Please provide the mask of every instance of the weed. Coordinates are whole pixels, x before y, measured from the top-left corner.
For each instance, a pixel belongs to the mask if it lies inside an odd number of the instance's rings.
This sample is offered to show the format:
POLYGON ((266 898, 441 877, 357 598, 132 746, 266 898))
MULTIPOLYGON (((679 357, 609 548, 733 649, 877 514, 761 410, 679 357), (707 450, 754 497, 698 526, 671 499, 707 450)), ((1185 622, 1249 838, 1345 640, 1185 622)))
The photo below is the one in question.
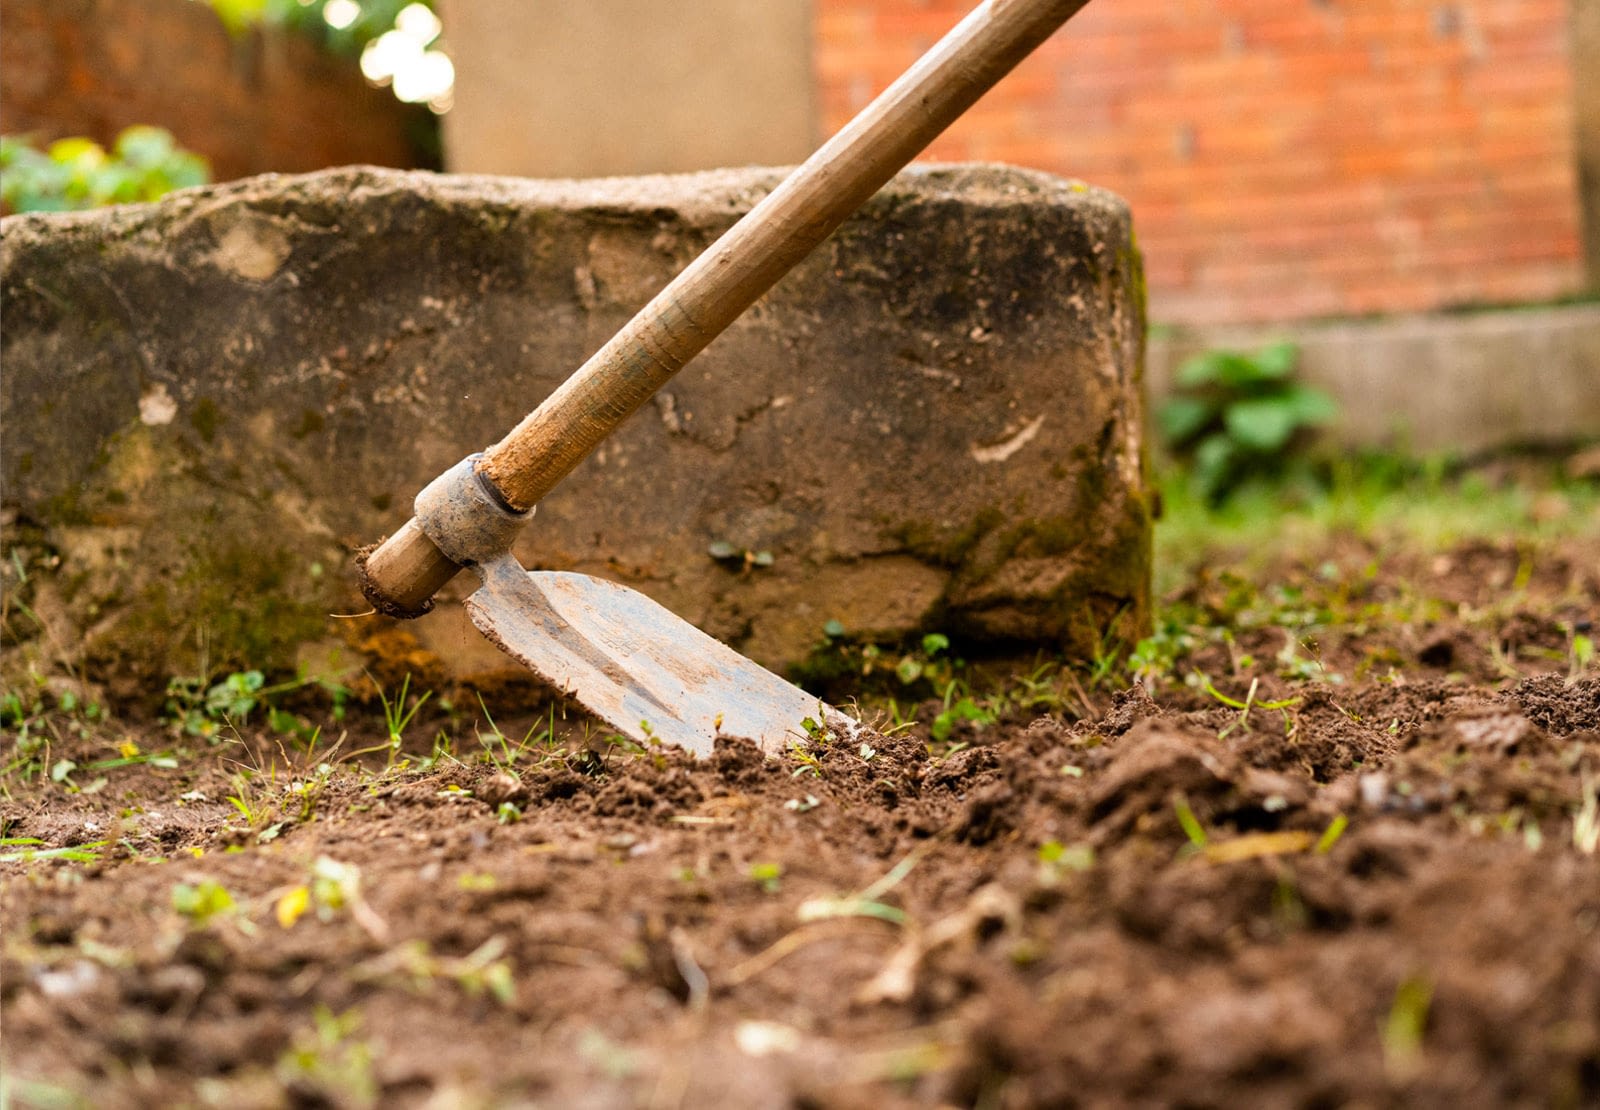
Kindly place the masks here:
POLYGON ((1575 679, 1583 675, 1594 663, 1596 656, 1595 642, 1590 636, 1574 629, 1571 633, 1569 649, 1569 678, 1575 679))
POLYGON ((188 918, 197 926, 204 926, 216 917, 231 913, 236 909, 234 898, 222 885, 211 879, 205 879, 196 884, 179 883, 173 888, 171 900, 174 910, 188 918))
POLYGON ((134 741, 126 740, 118 746, 118 757, 91 762, 87 766, 89 770, 106 770, 138 765, 146 765, 167 770, 176 769, 179 765, 176 755, 169 750, 149 753, 142 751, 134 741))
POLYGON ((372 1106, 376 1104, 378 1092, 372 1049, 357 1037, 363 1023, 360 1013, 352 1008, 339 1016, 320 1003, 313 1012, 313 1027, 296 1035, 290 1049, 279 1058, 276 1069, 278 1080, 287 1085, 308 1085, 330 1105, 372 1106))
POLYGON ((1328 854, 1341 838, 1349 824, 1348 818, 1342 813, 1335 816, 1327 828, 1315 844, 1314 850, 1316 854, 1328 854))
POLYGON ((1208 835, 1183 794, 1179 793, 1174 795, 1172 803, 1177 820, 1188 841, 1184 848, 1184 853, 1189 854, 1204 851, 1208 843, 1208 835))
POLYGON ((1152 635, 1139 641, 1124 663, 1131 678, 1152 687, 1171 677, 1177 670, 1179 661, 1191 655, 1205 643, 1205 637, 1199 629, 1199 615, 1191 606, 1175 605, 1164 610, 1159 616, 1152 635))
POLYGON ((754 569, 771 567, 775 561, 772 553, 767 550, 752 550, 740 547, 728 541, 719 540, 710 544, 706 552, 710 557, 725 566, 742 574, 748 574, 754 569))
POLYGON ((910 873, 920 860, 923 851, 915 850, 906 856, 887 873, 858 893, 844 897, 828 896, 808 899, 799 906, 797 913, 799 921, 806 923, 844 917, 866 917, 897 925, 906 925, 910 920, 905 911, 882 901, 883 897, 900 884, 910 873))
POLYGON ((280 696, 311 687, 318 687, 330 696, 334 720, 342 719, 348 690, 337 683, 300 674, 285 682, 268 685, 263 671, 253 669, 233 672, 214 682, 204 675, 178 676, 168 680, 164 716, 185 735, 214 740, 226 724, 244 725, 257 709, 264 706, 267 710, 269 727, 275 732, 293 736, 309 750, 315 743, 320 731, 272 702, 280 696))
POLYGON ((418 712, 431 696, 431 691, 424 692, 420 697, 408 699, 410 678, 408 673, 404 678, 396 698, 392 703, 380 687, 379 694, 388 738, 389 764, 391 769, 403 745, 404 733, 418 712))
POLYGON ((111 842, 105 840, 56 848, 35 847, 44 842, 37 838, 21 837, 17 838, 0 838, 0 849, 16 849, 0 852, 0 863, 19 862, 33 862, 41 860, 57 860, 70 862, 93 863, 100 861, 100 850, 111 842))
POLYGON ((1586 773, 1583 777, 1581 796, 1582 802, 1578 812, 1574 814, 1572 836, 1574 847, 1584 854, 1593 856, 1600 848, 1600 782, 1593 779, 1586 773))
POLYGON ((821 743, 814 737, 807 740, 794 739, 790 743, 788 751, 789 757, 798 764, 791 773, 792 777, 798 777, 808 774, 818 778, 822 777, 821 743))
MULTIPOLYGON (((530 726, 521 739, 514 742, 495 723, 480 694, 478 699, 480 710, 489 727, 489 734, 477 731, 477 738, 485 756, 497 769, 513 778, 520 778, 515 768, 517 762, 526 756, 530 748, 540 748, 540 764, 556 756, 562 749, 555 730, 554 708, 550 709, 548 718, 542 731, 537 725, 530 726)), ((649 726, 641 722, 648 734, 649 726)))
POLYGON ((1259 678, 1252 678, 1245 700, 1239 701, 1219 692, 1205 675, 1196 672, 1195 676, 1204 692, 1222 704, 1240 711, 1239 717, 1218 733, 1218 738, 1223 739, 1236 728, 1248 728, 1248 719, 1253 708, 1283 711, 1287 731, 1289 725, 1288 708, 1299 703, 1299 698, 1257 702, 1255 696, 1259 683, 1259 678))
MULTIPOLYGON (((225 799, 243 819, 247 830, 256 836, 258 840, 269 840, 275 837, 281 829, 282 822, 276 825, 271 824, 278 811, 277 800, 275 790, 264 796, 257 793, 255 782, 260 770, 241 766, 233 775, 230 781, 232 791, 225 799)), ((276 763, 267 773, 270 784, 276 787, 276 763)))
POLYGON ((937 744, 946 742, 960 722, 968 722, 980 730, 994 723, 998 718, 998 714, 991 706, 981 705, 967 693, 958 691, 958 684, 953 680, 946 686, 943 697, 943 707, 930 726, 930 735, 937 744))
POLYGON ((1069 872, 1083 872, 1092 869, 1095 863, 1095 853, 1092 847, 1085 844, 1068 846, 1053 838, 1041 844, 1036 853, 1038 864, 1038 881, 1040 886, 1054 886, 1069 872))
POLYGON ((1401 1081, 1415 1074, 1420 1065, 1423 1043, 1433 996, 1433 984, 1426 976, 1414 975, 1402 981, 1397 987, 1389 1013, 1379 1029, 1386 1067, 1392 1077, 1401 1081))
POLYGON ((310 775, 292 780, 285 788, 286 799, 298 803, 298 812, 294 819, 303 824, 313 819, 318 801, 326 789, 333 773, 333 765, 324 762, 318 764, 310 775))
POLYGON ((515 1001, 515 983, 511 965, 504 957, 506 943, 504 937, 494 936, 464 957, 443 957, 432 954, 427 943, 419 940, 409 941, 392 951, 355 968, 356 980, 395 980, 420 993, 425 992, 438 980, 452 981, 471 998, 488 994, 502 1005, 509 1006, 515 1001))
POLYGON ((765 892, 771 894, 777 893, 781 887, 782 865, 776 862, 767 861, 751 864, 748 873, 750 878, 765 892))
POLYGON ((1229 351, 1213 351, 1186 361, 1176 374, 1177 393, 1158 410, 1159 425, 1171 450, 1192 463, 1192 480, 1200 496, 1213 506, 1226 500, 1240 485, 1253 478, 1283 479, 1289 472, 1297 451, 1311 430, 1328 423, 1338 414, 1335 402, 1326 394, 1293 381, 1298 352, 1292 344, 1276 344, 1251 356, 1229 351))

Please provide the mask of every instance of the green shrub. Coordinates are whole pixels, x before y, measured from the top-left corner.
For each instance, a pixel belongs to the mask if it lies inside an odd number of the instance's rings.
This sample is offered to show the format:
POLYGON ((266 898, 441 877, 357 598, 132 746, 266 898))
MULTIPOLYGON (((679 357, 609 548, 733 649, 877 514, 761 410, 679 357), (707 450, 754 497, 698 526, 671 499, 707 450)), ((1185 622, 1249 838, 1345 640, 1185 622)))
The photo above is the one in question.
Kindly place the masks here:
POLYGON ((1157 417, 1166 445, 1177 457, 1189 463, 1197 492, 1213 505, 1221 503, 1245 482, 1257 478, 1281 478, 1303 460, 1303 451, 1313 431, 1337 417, 1337 405, 1329 395, 1293 380, 1298 351, 1291 343, 1270 345, 1253 356, 1219 349, 1187 360, 1176 373, 1177 392, 1160 407, 1157 417))
POLYGON ((135 126, 122 131, 109 153, 93 140, 79 137, 59 139, 41 150, 30 136, 0 137, 0 201, 8 212, 63 211, 154 200, 173 190, 207 183, 210 169, 204 158, 179 148, 170 133, 157 127, 135 126))

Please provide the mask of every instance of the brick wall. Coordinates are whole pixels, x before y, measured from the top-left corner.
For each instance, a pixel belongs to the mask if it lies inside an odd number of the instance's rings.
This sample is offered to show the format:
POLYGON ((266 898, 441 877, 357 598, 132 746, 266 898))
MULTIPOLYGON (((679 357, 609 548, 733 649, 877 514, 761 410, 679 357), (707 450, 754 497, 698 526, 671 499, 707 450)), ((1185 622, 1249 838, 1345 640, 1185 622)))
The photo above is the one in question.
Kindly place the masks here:
POLYGON ((108 145, 127 125, 152 124, 169 128, 181 144, 208 157, 219 181, 266 171, 299 172, 352 162, 410 168, 420 163, 410 132, 419 109, 402 106, 388 91, 369 87, 352 62, 333 58, 302 36, 254 32, 232 39, 210 7, 185 0, 0 0, 0 130, 7 134, 33 132, 46 139, 82 134, 108 145))
MULTIPOLYGON (((1116 190, 1131 201, 1148 271, 1152 319, 1169 323, 1265 321, 1547 299, 1575 292, 1583 283, 1567 0, 1096 0, 931 148, 929 158, 997 160, 1079 177, 1116 190)), ((972 0, 816 0, 816 68, 824 126, 830 134, 964 14, 972 0)))

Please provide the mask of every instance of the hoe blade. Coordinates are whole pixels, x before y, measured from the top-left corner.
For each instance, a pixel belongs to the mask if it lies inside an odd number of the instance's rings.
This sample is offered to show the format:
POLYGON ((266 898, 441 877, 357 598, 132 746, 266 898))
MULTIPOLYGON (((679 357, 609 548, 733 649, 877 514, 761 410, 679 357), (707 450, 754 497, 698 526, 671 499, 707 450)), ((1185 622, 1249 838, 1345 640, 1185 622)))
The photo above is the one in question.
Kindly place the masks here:
POLYGON ((686 622, 642 594, 609 581, 567 572, 528 572, 507 555, 478 569, 484 584, 464 602, 471 621, 492 643, 621 733, 643 743, 658 741, 687 748, 699 756, 709 755, 716 734, 751 738, 770 756, 808 738, 806 719, 819 725, 852 723, 850 719, 686 622))

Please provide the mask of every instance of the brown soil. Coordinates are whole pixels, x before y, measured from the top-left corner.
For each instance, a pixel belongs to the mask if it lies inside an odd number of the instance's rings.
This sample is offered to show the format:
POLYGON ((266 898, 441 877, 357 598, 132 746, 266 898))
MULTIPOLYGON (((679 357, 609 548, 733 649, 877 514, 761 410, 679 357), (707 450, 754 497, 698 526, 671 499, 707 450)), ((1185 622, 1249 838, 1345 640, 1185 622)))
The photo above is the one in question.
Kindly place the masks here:
MULTIPOLYGON (((54 847, 108 841, 96 860, 3 863, 5 1069, 18 1105, 583 1106, 1553 1105, 1600 1105, 1600 677, 1573 650, 1600 608, 1600 547, 1592 539, 1534 553, 1507 543, 1390 560, 1355 542, 1249 579, 1201 573, 1167 604, 1193 618, 1175 666, 1125 690, 1062 677, 1058 701, 930 746, 931 702, 908 732, 817 748, 817 773, 729 738, 700 764, 674 753, 521 754, 512 774, 465 751, 425 771, 338 767, 319 780, 315 762, 245 728, 235 743, 186 752, 174 770, 139 765, 71 775, 98 792, 71 794, 44 774, 9 779, 2 835, 54 847), (210 880, 233 902, 212 915, 176 907, 210 880), (227 800, 253 763, 249 819, 227 800), (1247 713, 1183 681, 1197 669, 1247 713)), ((148 753, 176 743, 160 723, 89 724, 57 713, 51 759, 100 760, 129 737, 148 753)))

